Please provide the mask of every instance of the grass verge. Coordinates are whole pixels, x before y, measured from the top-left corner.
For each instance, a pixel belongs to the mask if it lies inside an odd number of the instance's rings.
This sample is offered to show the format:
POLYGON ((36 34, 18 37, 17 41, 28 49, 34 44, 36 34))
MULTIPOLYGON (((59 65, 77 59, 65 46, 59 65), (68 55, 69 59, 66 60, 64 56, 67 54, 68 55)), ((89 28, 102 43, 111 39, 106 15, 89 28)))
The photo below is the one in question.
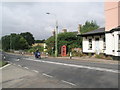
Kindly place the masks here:
POLYGON ((0 67, 2 67, 7 64, 8 64, 8 63, 4 61, 0 61, 0 67))

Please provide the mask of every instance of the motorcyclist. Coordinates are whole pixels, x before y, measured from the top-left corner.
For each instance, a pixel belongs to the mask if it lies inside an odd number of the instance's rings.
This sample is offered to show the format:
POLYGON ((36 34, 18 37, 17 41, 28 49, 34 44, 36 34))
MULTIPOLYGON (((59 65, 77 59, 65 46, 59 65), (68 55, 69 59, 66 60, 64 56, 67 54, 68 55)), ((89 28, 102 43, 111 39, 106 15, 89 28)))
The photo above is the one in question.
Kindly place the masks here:
POLYGON ((41 54, 38 49, 37 49, 35 53, 33 54, 35 54, 35 58, 41 58, 41 54))

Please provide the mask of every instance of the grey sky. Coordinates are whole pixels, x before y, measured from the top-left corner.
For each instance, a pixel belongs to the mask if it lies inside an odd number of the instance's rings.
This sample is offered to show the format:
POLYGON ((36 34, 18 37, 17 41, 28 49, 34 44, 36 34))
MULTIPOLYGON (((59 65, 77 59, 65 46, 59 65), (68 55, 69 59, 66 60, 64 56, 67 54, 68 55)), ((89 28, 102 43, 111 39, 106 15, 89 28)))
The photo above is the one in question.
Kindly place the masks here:
POLYGON ((64 3, 58 2, 39 2, 35 3, 31 2, 26 2, 21 3, 3 3, 2 6, 2 35, 4 35, 12 33, 31 32, 34 35, 35 39, 46 39, 50 36, 52 35, 52 30, 54 29, 55 25, 55 18, 53 14, 56 14, 58 20, 59 26, 59 30, 60 32, 62 28, 66 28, 70 31, 76 31, 78 26, 78 24, 85 24, 83 23, 87 20, 96 20, 98 24, 102 27, 104 27, 104 3, 102 2, 77 2, 72 3, 70 2, 62 2, 64 3), (46 12, 50 12, 51 13, 50 15, 46 15, 46 12))

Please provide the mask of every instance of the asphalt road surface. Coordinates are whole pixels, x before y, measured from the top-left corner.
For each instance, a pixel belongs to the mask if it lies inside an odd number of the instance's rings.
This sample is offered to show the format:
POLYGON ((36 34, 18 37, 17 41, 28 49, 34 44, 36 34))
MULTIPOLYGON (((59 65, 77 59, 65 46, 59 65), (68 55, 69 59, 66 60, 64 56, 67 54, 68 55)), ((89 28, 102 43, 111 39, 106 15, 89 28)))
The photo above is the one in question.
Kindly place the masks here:
POLYGON ((48 58, 36 59, 33 57, 18 55, 9 54, 5 54, 6 58, 6 60, 13 64, 17 65, 21 67, 29 70, 33 70, 36 73, 41 73, 45 76, 50 78, 54 78, 58 80, 61 80, 63 83, 68 84, 76 88, 118 88, 118 72, 119 74, 118 68, 118 64, 103 64, 101 63, 85 62, 77 60, 71 60, 52 58, 48 58))

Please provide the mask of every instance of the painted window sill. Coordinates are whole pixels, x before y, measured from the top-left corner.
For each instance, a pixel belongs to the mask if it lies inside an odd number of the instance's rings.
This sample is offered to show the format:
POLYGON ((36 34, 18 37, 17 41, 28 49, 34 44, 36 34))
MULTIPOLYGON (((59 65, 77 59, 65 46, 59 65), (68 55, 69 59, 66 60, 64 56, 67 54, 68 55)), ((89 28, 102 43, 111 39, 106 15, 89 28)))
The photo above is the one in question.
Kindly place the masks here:
POLYGON ((87 50, 91 50, 93 49, 89 49, 87 50))

